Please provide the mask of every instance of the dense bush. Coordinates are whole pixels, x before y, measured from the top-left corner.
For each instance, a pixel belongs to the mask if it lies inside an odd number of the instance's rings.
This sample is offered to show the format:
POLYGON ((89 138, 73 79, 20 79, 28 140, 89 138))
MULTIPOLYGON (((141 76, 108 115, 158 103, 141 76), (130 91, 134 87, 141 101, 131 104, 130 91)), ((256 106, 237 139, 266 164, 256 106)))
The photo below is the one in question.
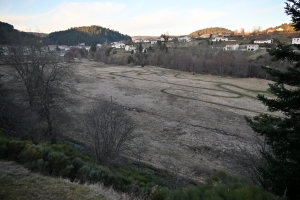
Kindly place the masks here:
POLYGON ((67 144, 58 143, 54 144, 49 143, 34 144, 30 141, 24 141, 13 139, 3 135, 0 135, 0 155, 2 159, 11 159, 23 164, 32 170, 42 172, 42 173, 54 176, 59 176, 73 180, 79 180, 81 183, 88 182, 94 183, 101 182, 106 186, 113 186, 114 189, 125 192, 135 192, 139 193, 150 194, 152 187, 158 184, 155 180, 158 180, 153 173, 147 172, 147 170, 136 170, 128 168, 122 168, 118 167, 111 171, 106 167, 97 165, 91 162, 91 159, 77 152, 74 148, 67 144))

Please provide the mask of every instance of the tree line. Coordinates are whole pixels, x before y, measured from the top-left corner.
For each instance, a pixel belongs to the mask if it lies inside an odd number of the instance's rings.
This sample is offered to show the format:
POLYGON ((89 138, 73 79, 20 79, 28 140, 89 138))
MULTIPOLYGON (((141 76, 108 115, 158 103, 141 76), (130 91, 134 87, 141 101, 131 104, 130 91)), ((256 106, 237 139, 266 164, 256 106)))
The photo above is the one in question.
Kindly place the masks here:
POLYGON ((166 45, 165 43, 159 43, 149 47, 147 53, 142 53, 140 46, 142 44, 137 44, 137 53, 123 56, 115 56, 119 51, 108 51, 110 47, 104 47, 89 55, 95 60, 110 64, 129 65, 140 65, 142 66, 149 65, 195 73, 223 76, 228 76, 240 78, 265 78, 269 79, 270 77, 260 66, 271 66, 278 69, 285 70, 287 66, 287 61, 277 62, 273 57, 268 54, 262 55, 252 59, 249 59, 244 52, 238 51, 224 51, 221 49, 221 45, 214 45, 215 48, 205 42, 200 43, 202 44, 189 47, 178 47, 177 44, 166 45))

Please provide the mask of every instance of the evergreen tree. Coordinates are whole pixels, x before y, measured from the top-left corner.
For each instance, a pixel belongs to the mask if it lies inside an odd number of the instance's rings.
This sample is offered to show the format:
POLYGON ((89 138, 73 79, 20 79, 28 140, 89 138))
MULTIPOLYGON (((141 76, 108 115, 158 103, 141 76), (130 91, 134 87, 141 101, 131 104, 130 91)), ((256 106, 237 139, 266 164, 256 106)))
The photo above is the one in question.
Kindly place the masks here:
MULTIPOLYGON (((278 70, 271 68, 263 67, 264 70, 273 77, 275 84, 269 84, 269 91, 276 96, 271 99, 267 98, 263 95, 258 95, 258 99, 264 103, 268 107, 269 111, 283 114, 282 117, 271 115, 262 114, 251 119, 245 118, 253 130, 266 139, 266 143, 270 148, 269 152, 261 152, 267 163, 265 166, 259 166, 258 170, 262 178, 261 183, 264 188, 280 195, 286 194, 290 199, 300 199, 300 69, 300 55, 293 50, 293 46, 279 43, 276 48, 269 51, 269 54, 273 56, 278 60, 289 60, 290 66, 286 71, 278 70)), ((285 10, 287 14, 292 16, 293 25, 296 31, 300 30, 300 2, 297 0, 287 0, 285 10)), ((300 45, 295 45, 296 49, 300 50, 300 45)))
POLYGON ((143 49, 141 41, 138 46, 139 53, 140 51, 141 53, 143 49))
POLYGON ((97 50, 96 45, 97 44, 92 44, 90 48, 91 53, 92 52, 96 52, 96 48, 97 50))

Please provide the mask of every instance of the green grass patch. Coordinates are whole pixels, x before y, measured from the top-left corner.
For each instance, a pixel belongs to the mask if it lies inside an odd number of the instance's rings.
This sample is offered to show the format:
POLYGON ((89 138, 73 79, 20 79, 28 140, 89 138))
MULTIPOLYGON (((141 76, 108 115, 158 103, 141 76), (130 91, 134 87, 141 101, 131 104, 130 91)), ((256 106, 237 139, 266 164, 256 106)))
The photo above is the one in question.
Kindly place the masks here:
POLYGON ((13 175, 5 174, 0 179, 0 199, 18 199, 22 200, 35 199, 68 199, 77 200, 86 199, 93 200, 91 199, 100 200, 105 200, 106 198, 98 192, 91 189, 87 186, 75 184, 66 180, 60 179, 56 179, 48 177, 35 176, 25 177, 17 177, 13 175))

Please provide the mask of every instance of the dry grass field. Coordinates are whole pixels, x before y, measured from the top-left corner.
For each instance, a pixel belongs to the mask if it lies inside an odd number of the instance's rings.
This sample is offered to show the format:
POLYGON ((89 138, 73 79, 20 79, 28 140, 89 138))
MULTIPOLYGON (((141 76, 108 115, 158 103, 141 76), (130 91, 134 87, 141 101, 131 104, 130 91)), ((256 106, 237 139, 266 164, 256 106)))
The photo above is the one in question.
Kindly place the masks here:
POLYGON ((264 94, 268 96, 267 90, 269 81, 260 79, 221 77, 194 74, 150 66, 142 68, 138 67, 105 65, 87 60, 83 60, 74 66, 75 70, 75 86, 76 92, 70 96, 72 100, 73 107, 70 111, 74 117, 74 121, 68 124, 73 128, 68 128, 63 132, 65 136, 81 143, 85 143, 83 120, 83 115, 95 102, 103 100, 111 100, 115 103, 124 107, 137 124, 135 133, 140 136, 135 142, 135 151, 130 158, 136 158, 140 157, 142 161, 155 167, 167 169, 182 175, 195 178, 199 181, 203 180, 203 173, 213 169, 223 169, 234 175, 238 172, 238 161, 235 155, 247 153, 254 154, 256 149, 252 147, 256 142, 254 134, 245 121, 244 116, 254 116, 260 113, 266 113, 267 109, 256 98, 256 94, 264 94))

